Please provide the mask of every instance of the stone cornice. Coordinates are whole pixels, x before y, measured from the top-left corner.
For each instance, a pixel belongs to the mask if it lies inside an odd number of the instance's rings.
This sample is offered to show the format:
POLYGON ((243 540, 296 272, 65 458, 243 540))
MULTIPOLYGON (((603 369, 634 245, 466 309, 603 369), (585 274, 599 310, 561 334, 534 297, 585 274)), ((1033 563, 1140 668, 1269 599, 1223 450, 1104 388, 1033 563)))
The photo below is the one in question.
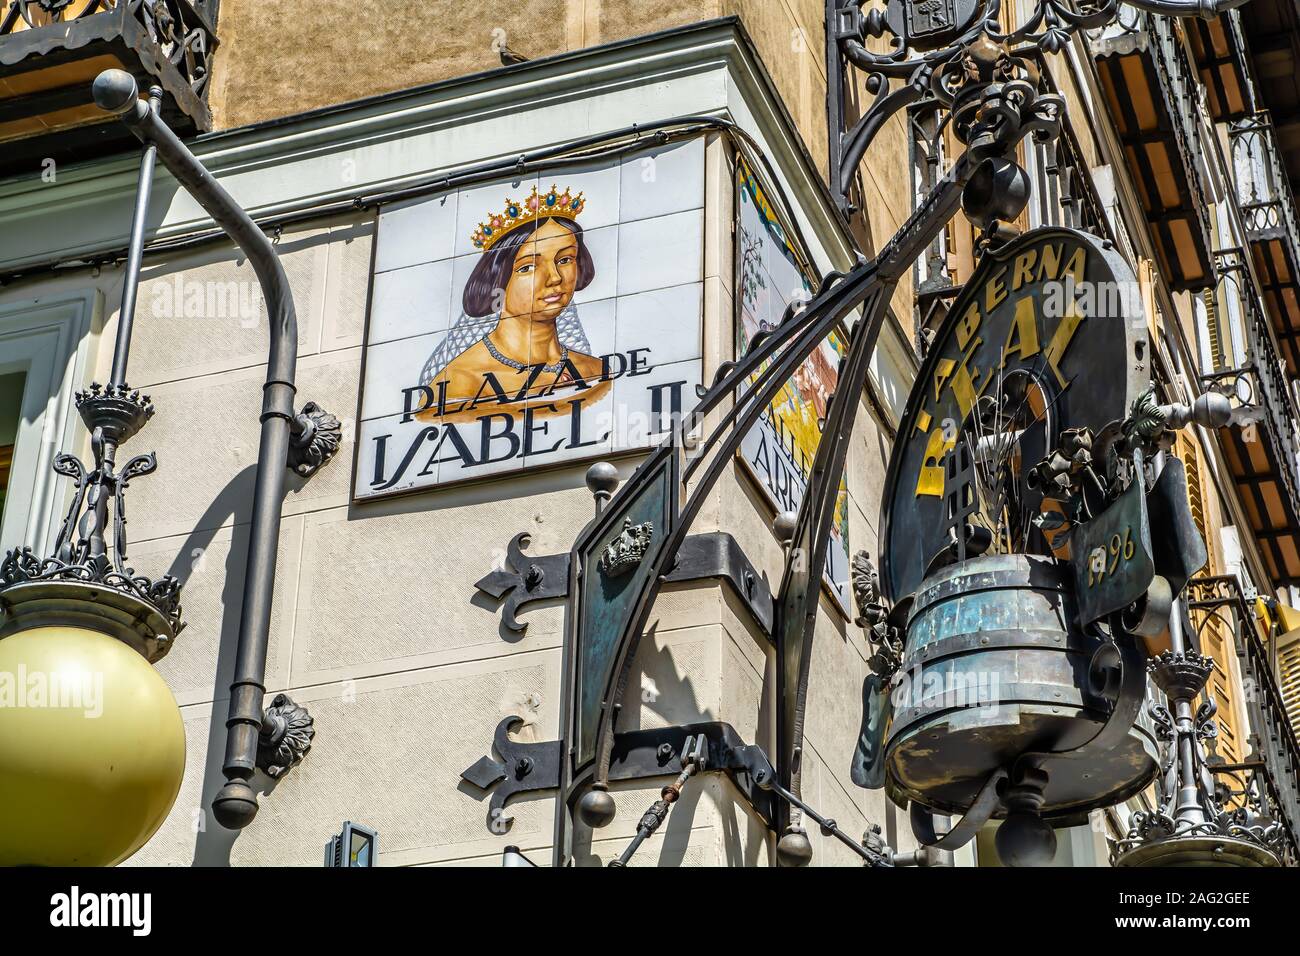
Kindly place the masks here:
MULTIPOLYGON (((585 50, 196 138, 190 145, 205 164, 255 217, 278 216, 412 184, 462 167, 626 125, 631 117, 647 122, 688 114, 726 116, 763 142, 796 208, 801 227, 825 246, 830 260, 820 267, 843 266, 851 260, 851 245, 827 198, 822 182, 738 19, 729 18, 585 50), (603 124, 588 110, 562 109, 567 103, 598 100, 637 108, 603 124), (500 132, 503 117, 519 138, 503 153, 500 132)), ((55 183, 44 183, 39 174, 0 182, 0 274, 19 272, 52 261, 111 255, 126 245, 137 158, 133 152, 93 163, 58 169, 55 183)), ((156 183, 151 243, 211 229, 210 218, 162 172, 156 183)))

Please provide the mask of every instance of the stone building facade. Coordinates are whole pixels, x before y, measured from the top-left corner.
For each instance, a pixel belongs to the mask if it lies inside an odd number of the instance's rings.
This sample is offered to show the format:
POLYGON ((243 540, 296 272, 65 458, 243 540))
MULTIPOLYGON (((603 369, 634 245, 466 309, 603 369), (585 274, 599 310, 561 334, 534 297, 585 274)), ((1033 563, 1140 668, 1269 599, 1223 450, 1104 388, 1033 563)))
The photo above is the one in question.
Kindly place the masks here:
MULTIPOLYGON (((158 665, 185 719, 186 773, 171 813, 131 865, 318 865, 323 843, 347 819, 378 830, 381 865, 498 865, 507 844, 542 862, 552 854, 555 791, 532 792, 492 814, 489 794, 460 775, 491 750, 494 729, 516 715, 518 741, 553 741, 560 733, 565 603, 555 599, 526 606, 514 631, 479 581, 508 564, 511 539, 526 532, 528 557, 566 554, 595 508, 583 476, 600 459, 629 477, 673 409, 665 391, 645 399, 646 434, 591 432, 523 415, 466 452, 450 446, 436 468, 385 487, 403 449, 426 440, 404 389, 438 380, 415 375, 461 319, 464 275, 483 256, 473 237, 509 199, 580 189, 595 277, 574 295, 590 354, 645 358, 647 383, 680 385, 684 403, 745 345, 745 320, 774 321, 798 289, 877 251, 898 229, 958 145, 921 110, 899 112, 877 138, 853 190, 861 211, 844 220, 827 187, 825 8, 815 0, 444 2, 376 11, 330 0, 290 15, 282 3, 196 3, 216 32, 204 94, 212 129, 188 141, 198 158, 273 237, 298 309, 298 394, 342 420, 340 452, 311 478, 290 477, 284 506, 265 687, 306 706, 315 723, 311 753, 280 780, 258 775, 261 811, 244 831, 224 830, 211 815, 222 766, 266 362, 266 313, 251 266, 166 173, 155 177, 128 377, 158 408, 131 451, 156 451, 159 470, 130 484, 130 560, 140 572, 182 581, 185 630, 158 665), (510 160, 549 151, 541 171, 511 172, 510 160), (748 237, 760 255, 789 257, 746 271, 748 237), (555 435, 573 439, 562 454, 531 456, 555 435), (495 161, 500 167, 468 183, 448 177, 495 161)), ((1293 718, 1300 671, 1285 615, 1300 575, 1295 340, 1300 239, 1281 148, 1258 118, 1250 42, 1236 13, 1194 27, 1136 14, 1043 60, 1044 77, 1069 105, 1068 132, 1055 152, 1023 146, 1035 191, 1020 226, 1068 225, 1106 234, 1135 269, 1166 395, 1180 401, 1227 382, 1251 438, 1196 428, 1175 447, 1192 477, 1193 506, 1212 555, 1204 576, 1236 576, 1248 618, 1204 631, 1225 763, 1239 765, 1268 745, 1242 629, 1262 635, 1293 718), (1252 216, 1271 201, 1280 217, 1265 237, 1252 216), (1274 370, 1239 386, 1241 368, 1274 370)), ((51 548, 70 495, 49 469, 57 451, 91 454, 72 393, 109 376, 139 155, 126 144, 101 156, 15 170, 0 184, 0 402, 11 413, 1 547, 51 548)), ((836 538, 843 569, 822 587, 807 713, 803 798, 855 837, 874 825, 897 851, 916 848, 904 809, 849 779, 871 650, 851 599, 847 567, 856 552, 877 553, 884 471, 925 338, 976 264, 976 231, 961 215, 895 294, 855 423, 836 538)), ((747 742, 774 747, 777 661, 772 641, 736 590, 715 578, 666 586, 656 603, 621 707, 620 730, 723 720, 747 742)), ((637 854, 635 865, 774 865, 776 840, 731 781, 712 773, 690 783, 662 831, 637 854)), ((792 491, 757 465, 751 444, 716 487, 693 530, 730 533, 767 586, 780 583, 785 556, 772 524, 792 491)), ((662 779, 615 785, 619 814, 607 829, 574 833, 575 863, 604 865, 625 849, 662 779)), ((1145 795, 1066 830, 1059 865, 1102 865, 1145 795)), ((811 826, 815 865, 856 865, 859 857, 811 826)), ((996 865, 985 836, 944 862, 996 865)), ((790 398, 815 423, 817 384, 790 398)))

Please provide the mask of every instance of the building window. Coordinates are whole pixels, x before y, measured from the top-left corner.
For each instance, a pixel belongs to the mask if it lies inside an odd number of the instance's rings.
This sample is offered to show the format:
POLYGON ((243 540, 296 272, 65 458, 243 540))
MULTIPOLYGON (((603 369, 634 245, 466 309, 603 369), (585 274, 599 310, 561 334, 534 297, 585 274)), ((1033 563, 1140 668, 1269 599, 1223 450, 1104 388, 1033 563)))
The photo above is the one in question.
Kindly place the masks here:
POLYGON ((91 338, 92 319, 100 304, 98 293, 83 293, 38 301, 0 302, 0 553, 24 545, 46 554, 53 544, 68 492, 52 470, 53 459, 60 451, 83 454, 84 437, 74 426, 76 418, 74 392, 88 383, 84 362, 91 338))
POLYGON ((22 416, 22 401, 26 376, 22 373, 11 373, 7 375, 0 375, 0 522, 3 521, 17 435, 22 416))

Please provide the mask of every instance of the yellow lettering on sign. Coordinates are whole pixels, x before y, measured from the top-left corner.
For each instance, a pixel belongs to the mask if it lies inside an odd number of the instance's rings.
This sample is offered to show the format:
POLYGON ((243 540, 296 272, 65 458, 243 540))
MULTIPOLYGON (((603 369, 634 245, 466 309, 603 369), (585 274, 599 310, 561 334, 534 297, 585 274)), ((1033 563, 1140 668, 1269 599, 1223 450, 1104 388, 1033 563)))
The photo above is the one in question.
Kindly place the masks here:
POLYGON ((932 420, 932 416, 922 408, 918 413, 914 427, 914 431, 920 432, 923 434, 928 432, 932 420))
POLYGON ((1060 273, 1061 262, 1064 254, 1064 244, 1055 247, 1049 246, 1043 246, 1037 277, 1039 281, 1053 281, 1057 279, 1060 273))
POLYGON ((972 356, 982 343, 983 339, 976 339, 971 348, 952 374, 951 387, 961 412, 963 419, 968 415, 974 406, 977 398, 981 395, 991 379, 991 375, 984 376, 984 384, 977 388, 973 381, 980 377, 980 370, 975 368, 973 374, 969 364, 972 356))
POLYGON ((1014 318, 1008 330, 1007 340, 1004 347, 1000 368, 1005 368, 1008 360, 1014 353, 1023 361, 1037 354, 1040 350, 1037 332, 1037 316, 1034 299, 1030 296, 1025 296, 1017 304, 1014 318))
POLYGON ((1080 246, 1076 250, 1065 267, 1063 274, 1069 274, 1077 286, 1081 286, 1085 282, 1086 276, 1087 253, 1084 247, 1080 246))
POLYGON ((956 338, 960 349, 964 350, 971 338, 978 329, 982 319, 978 306, 973 304, 957 323, 956 332, 956 338))
POLYGON ((945 429, 942 425, 930 433, 925 452, 919 472, 916 490, 916 497, 926 496, 943 497, 945 479, 942 461, 946 454, 954 447, 956 438, 955 429, 950 440, 945 438, 945 429))
POLYGON ((1007 269, 1003 268, 990 279, 985 288, 986 311, 991 312, 1006 299, 1008 293, 1005 284, 1007 269))
POLYGON ((1033 267, 1037 260, 1037 249, 1031 249, 1017 257, 1012 274, 1012 291, 1018 291, 1027 282, 1033 282, 1033 267))
POLYGON ((1060 370, 1060 364, 1073 339, 1076 330, 1084 318, 1078 311, 1076 304, 1072 303, 1067 313, 1061 320, 1044 353, 1047 362, 1054 373, 1061 388, 1065 388, 1068 384, 1060 370))
POLYGON ((957 363, 953 359, 943 358, 937 363, 933 381, 935 403, 938 402, 948 381, 957 363))

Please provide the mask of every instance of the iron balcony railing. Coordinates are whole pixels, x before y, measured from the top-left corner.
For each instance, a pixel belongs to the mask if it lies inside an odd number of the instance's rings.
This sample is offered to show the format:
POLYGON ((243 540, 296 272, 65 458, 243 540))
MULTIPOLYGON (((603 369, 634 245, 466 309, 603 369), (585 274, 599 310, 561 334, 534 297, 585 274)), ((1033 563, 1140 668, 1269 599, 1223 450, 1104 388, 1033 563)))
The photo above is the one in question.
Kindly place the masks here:
POLYGON ((1213 228, 1210 211, 1212 202, 1203 158, 1208 155, 1202 132, 1199 76, 1192 63, 1174 20, 1164 16, 1145 14, 1145 24, 1152 41, 1153 60, 1172 123, 1180 159, 1186 171, 1186 178, 1192 194, 1192 201, 1207 249, 1213 248, 1213 228))
POLYGON ((91 79, 109 62, 132 74, 143 91, 159 87, 158 115, 181 136, 204 132, 213 127, 207 96, 216 41, 214 26, 218 0, 0 0, 0 177, 44 175, 51 164, 82 162, 136 147, 128 131, 108 121, 91 97, 91 79))
POLYGON ((0 65, 10 66, 34 55, 47 55, 60 50, 73 50, 96 40, 119 40, 141 53, 148 44, 178 73, 193 94, 202 98, 209 79, 211 54, 216 44, 214 28, 198 5, 187 0, 0 0, 0 65))
POLYGON ((1225 394, 1243 414, 1237 420, 1266 430, 1274 445, 1275 458, 1291 515, 1300 517, 1300 412, 1296 405, 1264 305, 1243 251, 1234 249, 1216 253, 1216 266, 1219 276, 1215 299, 1220 322, 1231 324, 1234 318, 1240 318, 1240 336, 1244 343, 1244 356, 1225 355, 1222 362, 1236 367, 1216 369, 1201 378, 1205 387, 1225 394))
POLYGON ((1268 111, 1262 111, 1230 124, 1229 131, 1238 203, 1251 241, 1280 240, 1285 243, 1293 264, 1300 265, 1300 221, 1297 217, 1295 197, 1278 147, 1277 134, 1268 111))
POLYGON ((1232 634, 1244 693, 1244 707, 1249 725, 1248 740, 1252 752, 1241 765, 1220 765, 1214 768, 1219 784, 1232 792, 1235 803, 1249 805, 1255 813, 1279 821, 1285 829, 1292 861, 1300 857, 1300 746, 1285 711, 1277 679, 1270 665, 1264 639, 1276 639, 1276 634, 1262 635, 1255 614, 1235 576, 1194 577, 1188 584, 1188 606, 1200 634, 1213 627, 1232 634))
POLYGON ((1223 12, 1213 19, 1193 18, 1183 21, 1194 59, 1199 70, 1207 111, 1214 121, 1238 119, 1253 110, 1253 68, 1239 9, 1223 12))
POLYGON ((1144 129, 1143 121, 1126 90, 1131 75, 1112 66, 1108 68, 1119 102, 1113 104, 1122 138, 1131 153, 1132 172, 1145 184, 1147 212, 1154 231, 1163 235, 1162 246, 1171 267, 1177 271, 1182 263, 1179 243, 1168 227, 1171 220, 1183 220, 1191 234, 1199 275, 1187 261, 1187 274, 1180 288, 1204 288, 1213 284, 1213 191, 1206 163, 1209 117, 1202 108, 1200 79, 1180 30, 1184 28, 1169 18, 1122 5, 1115 19, 1105 27, 1088 32, 1089 44, 1099 62, 1138 55, 1146 61, 1146 71, 1153 86, 1149 93, 1155 101, 1157 126, 1144 129), (1166 161, 1171 165, 1178 192, 1176 205, 1155 176, 1152 167, 1166 161), (1156 144, 1164 145, 1164 156, 1152 150, 1156 144))

